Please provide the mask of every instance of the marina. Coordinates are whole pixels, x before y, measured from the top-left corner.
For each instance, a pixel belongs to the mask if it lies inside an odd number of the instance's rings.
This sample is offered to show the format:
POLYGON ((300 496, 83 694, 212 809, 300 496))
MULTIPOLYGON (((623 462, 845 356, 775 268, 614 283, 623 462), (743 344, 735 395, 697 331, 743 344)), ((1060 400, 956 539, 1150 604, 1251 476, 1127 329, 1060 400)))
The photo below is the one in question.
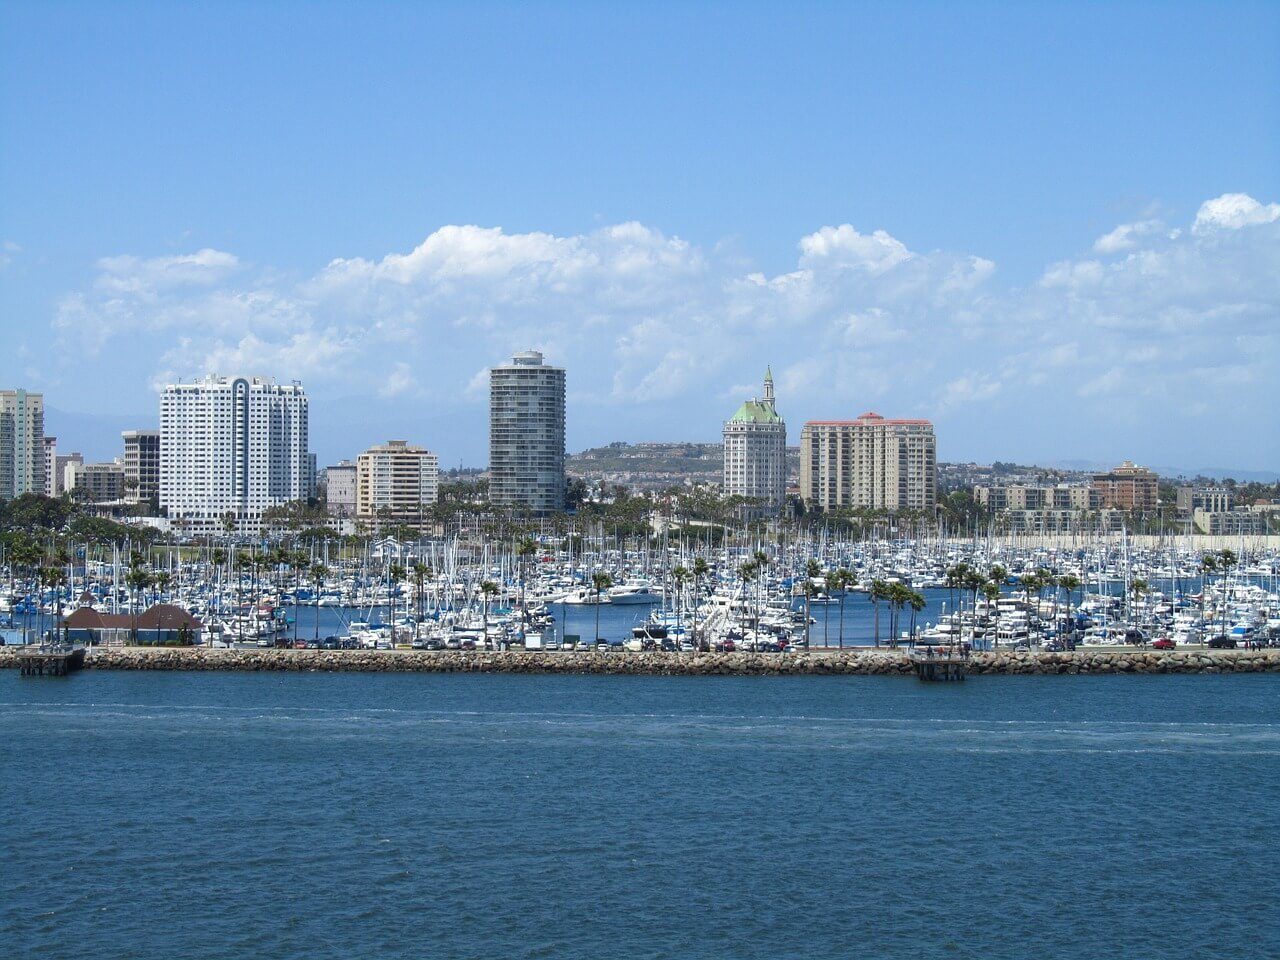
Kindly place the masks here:
POLYGON ((1054 652, 1079 648, 1252 649, 1280 644, 1280 550, 1259 547, 1198 551, 1172 539, 1156 547, 1131 545, 1123 538, 1049 547, 976 539, 855 540, 728 536, 713 541, 612 538, 600 532, 596 536, 544 534, 509 543, 459 538, 401 542, 296 541, 273 544, 164 545, 141 551, 74 543, 58 549, 58 584, 31 575, 37 566, 5 554, 0 569, 9 587, 0 589, 0 627, 8 644, 155 645, 343 650, 508 650, 790 654, 843 647, 977 651, 1032 649, 1054 652))

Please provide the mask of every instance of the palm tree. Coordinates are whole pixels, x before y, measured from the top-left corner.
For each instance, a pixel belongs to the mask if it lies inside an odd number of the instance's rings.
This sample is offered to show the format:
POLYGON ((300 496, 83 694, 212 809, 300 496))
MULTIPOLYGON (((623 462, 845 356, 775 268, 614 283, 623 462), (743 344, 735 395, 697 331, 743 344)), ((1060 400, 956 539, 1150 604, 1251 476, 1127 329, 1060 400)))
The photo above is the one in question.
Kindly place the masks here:
POLYGON ((993 579, 987 581, 982 590, 985 599, 987 600, 989 608, 995 611, 994 619, 998 645, 999 612, 998 601, 1001 595, 999 582, 993 579))
MULTIPOLYGON (((1148 582, 1144 579, 1140 578, 1136 578, 1131 581, 1129 589, 1132 598, 1132 602, 1135 606, 1141 597, 1150 593, 1150 588, 1148 582)), ((1131 606, 1131 621, 1133 611, 1131 606)))
POLYGON ((601 600, 603 592, 613 587, 613 580, 609 573, 602 571, 598 571, 592 574, 592 585, 595 596, 595 638, 597 645, 600 641, 600 630, 599 625, 601 600))
POLYGON ((299 614, 299 597, 302 573, 309 568, 310 556, 304 551, 296 550, 290 552, 288 556, 288 564, 294 575, 294 587, 293 591, 294 599, 294 617, 293 632, 295 643, 297 639, 299 614))
POLYGON ((538 544, 530 537, 525 537, 520 543, 517 549, 517 554, 520 564, 521 581, 520 586, 522 616, 527 613, 527 578, 528 574, 527 567, 530 558, 537 554, 538 544))
MULTIPOLYGON (((743 582, 743 592, 745 597, 750 597, 750 593, 748 585, 756 576, 758 572, 758 566, 752 561, 747 561, 740 565, 738 571, 740 577, 743 582)), ((759 636, 758 629, 758 619, 755 623, 754 640, 758 645, 759 636)), ((748 607, 750 611, 750 604, 748 599, 748 607)))
MULTIPOLYGON (((11 575, 19 566, 25 569, 24 581, 28 583, 35 574, 41 555, 39 548, 32 542, 25 538, 14 543, 10 550, 10 559, 11 575)), ((29 625, 30 607, 30 597, 28 593, 24 607, 24 614, 23 633, 25 642, 29 625)))
POLYGON ((839 607, 838 647, 843 650, 843 634, 845 603, 849 587, 857 582, 856 575, 850 570, 846 568, 841 568, 836 571, 836 578, 837 586, 840 592, 839 607))
POLYGON ((1218 569, 1217 557, 1212 553, 1207 553, 1202 556, 1199 566, 1202 580, 1200 592, 1201 596, 1201 621, 1203 625, 1205 614, 1206 597, 1208 592, 1210 575, 1218 569))
POLYGON ((432 568, 419 560, 414 562, 411 568, 415 581, 416 592, 415 596, 418 622, 422 621, 424 617, 424 587, 425 581, 433 577, 432 568))
POLYGON ((916 637, 916 623, 917 615, 924 609, 927 604, 925 597, 919 592, 915 590, 908 590, 907 602, 911 608, 911 620, 910 635, 913 648, 916 637))
POLYGON ((61 586, 66 583, 66 571, 61 567, 50 565, 40 569, 40 579, 43 585, 52 587, 56 590, 57 608, 54 633, 58 635, 62 615, 61 586))
POLYGON ((879 643, 879 605, 880 601, 889 599, 889 584, 882 579, 877 578, 872 581, 870 592, 870 598, 873 604, 874 616, 874 644, 878 649, 879 643))
POLYGON ((822 576, 822 567, 816 559, 810 559, 806 562, 804 591, 805 603, 805 647, 809 650, 810 642, 811 598, 816 592, 812 581, 822 576))
POLYGON ((138 598, 151 582, 151 576, 146 570, 139 566, 132 566, 126 575, 125 579, 126 583, 133 592, 133 599, 130 605, 132 620, 131 635, 132 643, 137 644, 137 634, 138 598))
POLYGON ((407 578, 407 572, 405 567, 398 563, 392 563, 388 569, 388 577, 389 583, 388 598, 390 610, 389 615, 392 643, 394 647, 396 639, 395 616, 395 603, 399 585, 407 578))
POLYGON ((1221 582, 1223 586, 1223 594, 1222 601, 1219 605, 1221 611, 1222 633, 1226 635, 1227 629, 1226 619, 1227 615, 1227 601, 1230 596, 1230 585, 1229 576, 1231 568, 1238 564, 1238 559, 1235 553, 1229 549, 1224 549, 1218 552, 1218 568, 1221 573, 1221 582))
POLYGON ((701 651, 702 645, 698 637, 698 607, 700 594, 699 590, 701 579, 709 574, 710 568, 705 559, 699 556, 694 559, 691 571, 693 578, 693 638, 696 647, 701 651))
POLYGON ((1073 608, 1073 594, 1082 587, 1082 582, 1078 576, 1068 573, 1058 577, 1058 584, 1061 589, 1065 591, 1067 600, 1068 614, 1067 618, 1073 635, 1074 633, 1074 624, 1072 616, 1073 608))
POLYGON ((492 598, 498 594, 499 589, 497 584, 489 580, 484 580, 479 587, 482 595, 483 615, 483 626, 484 638, 487 642, 488 632, 488 615, 489 605, 492 598))
POLYGON ((318 641, 319 607, 319 597, 329 572, 328 568, 320 563, 316 563, 311 566, 309 571, 316 593, 313 623, 313 641, 318 641))
POLYGON ((676 588, 676 601, 675 606, 677 618, 677 631, 682 633, 682 611, 684 591, 684 586, 692 576, 688 569, 681 564, 677 564, 671 571, 671 576, 676 588))

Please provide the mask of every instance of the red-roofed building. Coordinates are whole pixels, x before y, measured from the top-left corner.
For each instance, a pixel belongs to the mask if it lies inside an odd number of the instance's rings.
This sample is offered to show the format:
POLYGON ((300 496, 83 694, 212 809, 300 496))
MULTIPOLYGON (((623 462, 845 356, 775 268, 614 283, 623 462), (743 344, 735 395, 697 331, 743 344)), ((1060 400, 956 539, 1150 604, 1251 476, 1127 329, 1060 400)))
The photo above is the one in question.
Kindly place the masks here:
POLYGON ((853 420, 817 420, 806 423, 801 433, 800 488, 806 506, 827 509, 846 507, 892 510, 911 509, 931 509, 936 503, 936 441, 931 421, 920 419, 890 419, 869 411, 853 420))
POLYGON ((202 639, 202 623, 183 608, 170 604, 156 604, 134 617, 129 614, 104 614, 87 605, 80 607, 64 618, 62 625, 67 641, 108 645, 119 645, 134 642, 141 644, 157 644, 200 643, 202 639), (136 641, 132 639, 135 626, 137 632, 136 641))

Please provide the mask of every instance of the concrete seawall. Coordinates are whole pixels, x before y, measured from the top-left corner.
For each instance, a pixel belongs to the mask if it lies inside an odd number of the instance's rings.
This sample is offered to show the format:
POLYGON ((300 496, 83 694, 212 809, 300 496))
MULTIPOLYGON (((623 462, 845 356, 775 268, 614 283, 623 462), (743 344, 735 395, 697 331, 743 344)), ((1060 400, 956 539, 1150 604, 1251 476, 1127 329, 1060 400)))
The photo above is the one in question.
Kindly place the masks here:
MULTIPOLYGON (((178 649, 158 648, 101 648, 92 650, 85 661, 85 669, 127 670, 236 671, 579 674, 681 676, 730 675, 753 676, 800 675, 914 675, 906 655, 898 651, 852 650, 793 655, 738 653, 723 654, 516 652, 457 652, 178 649)), ((1280 673, 1280 649, 1253 651, 1079 651, 1068 653, 1018 652, 975 653, 971 660, 970 674, 1016 675, 1158 673, 1280 673)), ((15 648, 0 648, 0 669, 19 666, 15 648)))

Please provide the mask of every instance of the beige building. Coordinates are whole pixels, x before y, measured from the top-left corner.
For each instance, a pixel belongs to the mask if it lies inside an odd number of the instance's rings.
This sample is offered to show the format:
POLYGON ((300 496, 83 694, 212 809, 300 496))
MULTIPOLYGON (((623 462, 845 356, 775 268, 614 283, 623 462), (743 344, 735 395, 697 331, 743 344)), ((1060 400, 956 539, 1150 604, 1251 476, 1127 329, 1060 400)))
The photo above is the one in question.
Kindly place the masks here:
POLYGON ((124 500, 126 488, 126 468, 118 462, 88 463, 69 462, 64 469, 63 482, 65 491, 93 503, 114 503, 124 500))
POLYGON ((356 514, 359 519, 371 522, 383 519, 404 523, 421 528, 426 520, 429 507, 437 502, 439 493, 439 472, 437 456, 425 448, 408 444, 402 440, 392 440, 385 444, 373 447, 360 454, 356 462, 356 514))
POLYGON ((936 441, 932 423, 919 419, 887 419, 875 413, 867 413, 854 420, 807 422, 801 432, 800 491, 806 506, 827 509, 844 507, 892 510, 933 508, 936 503, 936 441))
POLYGON ((1040 510, 1079 511, 1100 509, 1102 505, 1101 497, 1092 487, 1079 484, 1035 485, 1014 484, 1010 485, 974 486, 973 491, 975 502, 987 510, 994 512, 1040 510))

